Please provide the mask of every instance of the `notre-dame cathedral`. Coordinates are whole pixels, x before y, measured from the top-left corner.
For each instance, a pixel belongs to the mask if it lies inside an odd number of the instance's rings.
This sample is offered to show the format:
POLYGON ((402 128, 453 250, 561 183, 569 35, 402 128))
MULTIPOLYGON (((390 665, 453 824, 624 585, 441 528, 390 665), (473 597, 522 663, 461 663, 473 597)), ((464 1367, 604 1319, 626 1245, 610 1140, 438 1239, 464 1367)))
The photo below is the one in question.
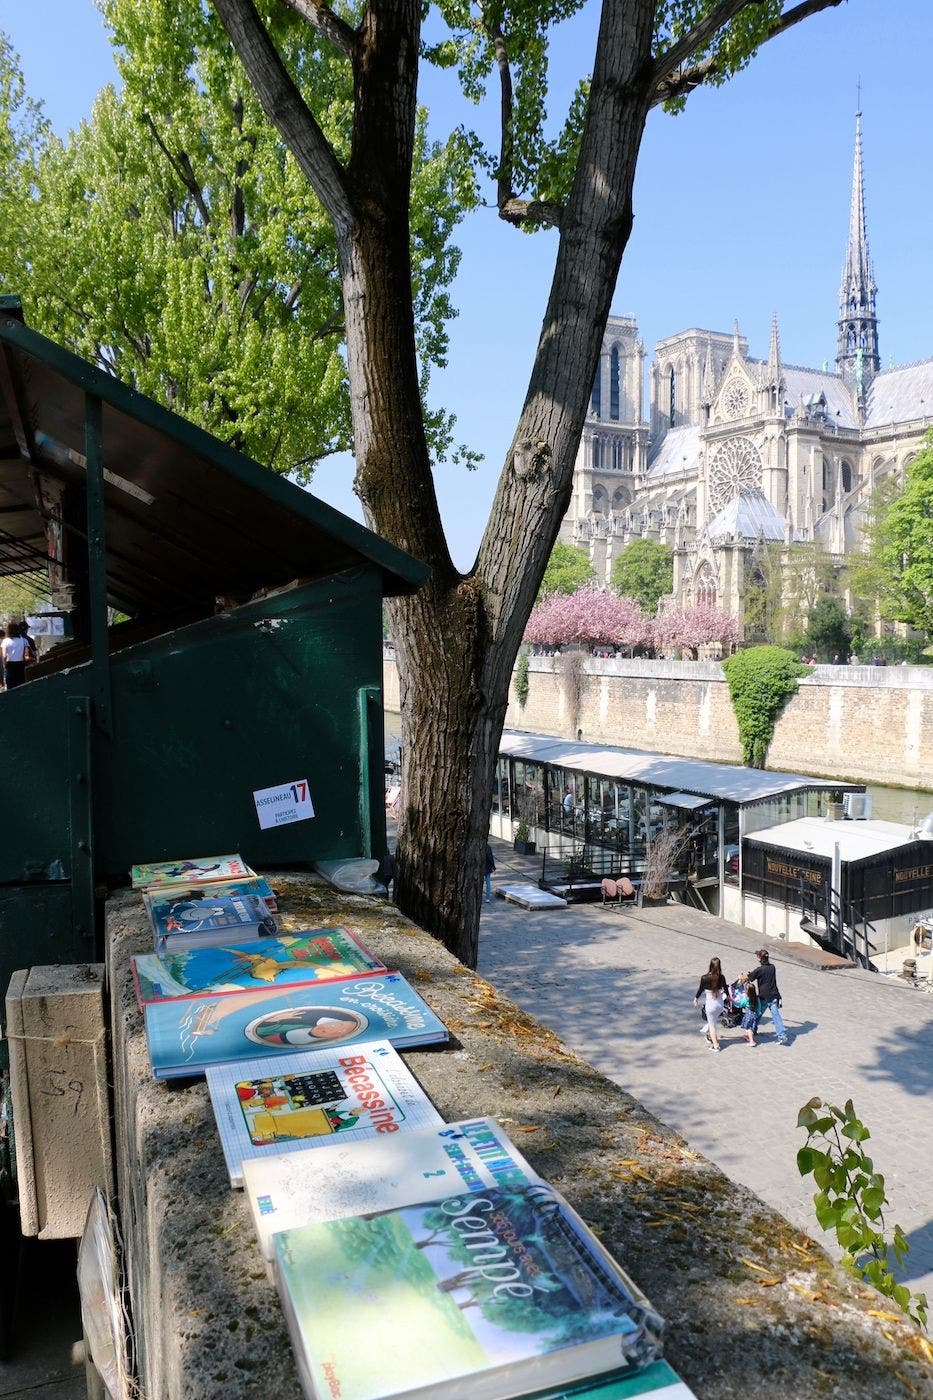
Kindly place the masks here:
POLYGON ((879 351, 875 284, 866 237, 860 113, 856 119, 855 154, 848 240, 840 292, 835 371, 794 366, 782 362, 777 319, 772 319, 768 359, 753 359, 737 324, 732 334, 690 328, 659 342, 650 372, 650 417, 643 413, 644 349, 633 317, 610 317, 575 470, 573 499, 559 535, 564 542, 588 548, 599 583, 609 584, 613 559, 631 541, 645 537, 670 546, 674 552, 674 596, 680 604, 716 603, 745 623, 750 590, 762 587, 764 559, 785 585, 791 557, 799 560, 807 544, 839 563, 858 546, 859 529, 875 487, 892 473, 900 478, 933 423, 933 359, 882 371, 879 351))

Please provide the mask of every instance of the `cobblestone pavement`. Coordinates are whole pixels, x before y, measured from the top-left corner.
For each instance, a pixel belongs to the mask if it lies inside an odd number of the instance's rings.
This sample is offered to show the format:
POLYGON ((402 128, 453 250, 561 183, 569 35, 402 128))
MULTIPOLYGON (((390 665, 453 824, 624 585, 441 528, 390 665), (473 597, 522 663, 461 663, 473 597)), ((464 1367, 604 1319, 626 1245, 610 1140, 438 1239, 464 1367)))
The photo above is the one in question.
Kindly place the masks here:
MULTIPOLYGON (((901 1224, 912 1248, 902 1277, 933 1299, 933 995, 858 969, 824 972, 790 961, 778 941, 677 904, 655 909, 611 911, 593 904, 532 913, 497 898, 482 908, 478 970, 595 1067, 626 1089, 733 1179, 745 1184, 790 1221, 829 1246, 812 1213, 812 1180, 799 1177, 794 1158, 805 1137, 796 1127, 798 1109, 814 1095, 842 1104, 850 1096, 872 1135, 868 1149, 885 1180, 892 1205, 889 1220, 901 1224), (790 1045, 779 1046, 769 1017, 761 1026, 757 1048, 748 1047, 740 1029, 721 1031, 722 1053, 709 1052, 692 999, 711 956, 720 956, 727 980, 756 965, 754 951, 766 941, 777 969, 790 1045)), ((504 842, 492 843, 498 867, 493 886, 538 876, 536 863, 516 856, 504 842)))

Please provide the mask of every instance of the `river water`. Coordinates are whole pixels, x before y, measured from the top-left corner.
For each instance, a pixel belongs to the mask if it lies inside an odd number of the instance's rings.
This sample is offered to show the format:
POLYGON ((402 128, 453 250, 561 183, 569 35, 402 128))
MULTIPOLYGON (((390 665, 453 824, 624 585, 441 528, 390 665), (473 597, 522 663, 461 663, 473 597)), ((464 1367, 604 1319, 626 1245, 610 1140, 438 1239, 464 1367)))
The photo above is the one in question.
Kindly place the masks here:
MULTIPOLYGON (((913 790, 868 783, 867 790, 872 799, 872 818, 913 826, 928 813, 933 813, 933 791, 913 790)), ((397 712, 385 711, 385 751, 387 761, 397 762, 400 750, 401 718, 397 712)))

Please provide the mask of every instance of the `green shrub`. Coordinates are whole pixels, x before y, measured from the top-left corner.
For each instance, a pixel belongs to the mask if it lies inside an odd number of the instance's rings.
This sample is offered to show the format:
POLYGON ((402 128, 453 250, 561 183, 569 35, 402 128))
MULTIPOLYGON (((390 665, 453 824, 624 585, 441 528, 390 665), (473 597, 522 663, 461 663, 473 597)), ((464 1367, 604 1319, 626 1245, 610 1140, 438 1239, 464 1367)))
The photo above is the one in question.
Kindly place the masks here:
POLYGON ((776 720, 788 698, 796 692, 799 678, 809 673, 810 668, 799 663, 791 652, 777 646, 759 646, 740 651, 722 663, 729 686, 731 699, 739 730, 744 762, 751 767, 763 768, 773 733, 776 720))
POLYGON ((519 654, 514 681, 514 691, 520 708, 524 709, 527 702, 529 691, 529 657, 527 649, 523 648, 519 654))
POLYGON ((927 1296, 914 1292, 896 1280, 893 1268, 903 1265, 910 1246, 899 1225, 894 1225, 892 1242, 888 1243, 883 1210, 888 1203, 884 1179, 860 1145, 872 1135, 856 1115, 851 1098, 841 1109, 815 1096, 800 1110, 797 1126, 807 1129, 807 1144, 796 1153, 800 1176, 812 1175, 818 1189, 813 1199, 817 1219, 823 1230, 834 1230, 843 1252, 842 1264, 890 1299, 922 1329, 927 1325, 927 1296))

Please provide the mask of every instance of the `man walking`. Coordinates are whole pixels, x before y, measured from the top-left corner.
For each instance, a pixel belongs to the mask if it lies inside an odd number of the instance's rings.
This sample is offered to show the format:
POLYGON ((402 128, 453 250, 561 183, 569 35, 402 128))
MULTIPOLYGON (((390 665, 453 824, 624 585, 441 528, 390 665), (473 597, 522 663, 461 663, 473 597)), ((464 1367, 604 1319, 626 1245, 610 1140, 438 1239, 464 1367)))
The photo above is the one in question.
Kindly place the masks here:
POLYGON ((491 845, 487 843, 486 847, 484 873, 485 897, 485 902, 490 903, 492 900, 492 874, 496 871, 496 866, 492 850, 491 845))
POLYGON ((786 1031, 781 1014, 781 998, 777 983, 776 970, 770 962, 768 950, 761 948, 755 953, 759 960, 759 966, 746 974, 747 980, 756 983, 759 999, 760 1011, 759 1022, 766 1012, 770 1011, 777 1035, 778 1043, 784 1045, 788 1044, 786 1031))

